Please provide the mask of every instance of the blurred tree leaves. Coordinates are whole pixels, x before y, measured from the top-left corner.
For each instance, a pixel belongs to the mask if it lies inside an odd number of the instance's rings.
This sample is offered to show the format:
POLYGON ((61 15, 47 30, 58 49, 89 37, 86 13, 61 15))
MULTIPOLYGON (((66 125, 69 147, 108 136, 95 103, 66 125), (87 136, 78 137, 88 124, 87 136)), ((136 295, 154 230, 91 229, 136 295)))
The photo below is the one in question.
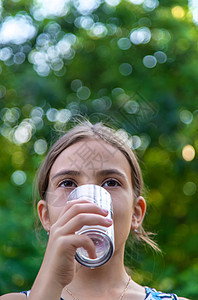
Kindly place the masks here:
MULTIPOLYGON (((197 156, 198 144, 197 131, 198 125, 197 100, 197 58, 198 54, 197 39, 197 26, 193 20, 187 1, 139 1, 140 5, 134 5, 135 1, 87 1, 87 5, 82 1, 62 1, 66 5, 61 8, 61 1, 54 6, 52 0, 43 10, 41 1, 24 1, 2 1, 0 33, 0 168, 1 179, 0 184, 1 221, 0 238, 0 293, 29 289, 38 271, 44 249, 37 240, 33 229, 32 196, 32 186, 34 175, 50 145, 59 132, 69 128, 73 117, 79 114, 87 116, 93 121, 106 120, 118 127, 124 128, 132 137, 133 147, 139 155, 147 191, 148 211, 144 225, 148 230, 159 233, 157 238, 164 253, 163 257, 135 245, 131 250, 129 241, 126 251, 126 263, 132 270, 134 278, 141 284, 153 286, 160 290, 176 292, 180 295, 196 299, 198 294, 197 278, 198 274, 197 248, 198 244, 197 203, 197 156), (186 145, 191 145, 195 152, 195 157, 190 153, 182 154, 186 145), (40 7, 35 4, 40 3, 40 7)), ((46 237, 41 235, 45 245, 46 237)))

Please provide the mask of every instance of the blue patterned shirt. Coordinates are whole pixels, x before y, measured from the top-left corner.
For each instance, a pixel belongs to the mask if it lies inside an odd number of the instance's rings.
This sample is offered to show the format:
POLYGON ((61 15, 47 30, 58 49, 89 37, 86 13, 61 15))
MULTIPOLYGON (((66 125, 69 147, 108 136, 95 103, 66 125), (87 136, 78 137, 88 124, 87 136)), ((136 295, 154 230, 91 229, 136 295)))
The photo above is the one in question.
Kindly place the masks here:
MULTIPOLYGON (((165 300, 169 299, 170 300, 178 300, 178 297, 174 294, 168 294, 157 291, 155 289, 151 288, 145 287, 146 295, 145 300, 165 300)), ((30 291, 26 292, 21 292, 27 295, 27 299, 30 293, 30 291)), ((65 300, 62 298, 60 298, 60 300, 65 300)))

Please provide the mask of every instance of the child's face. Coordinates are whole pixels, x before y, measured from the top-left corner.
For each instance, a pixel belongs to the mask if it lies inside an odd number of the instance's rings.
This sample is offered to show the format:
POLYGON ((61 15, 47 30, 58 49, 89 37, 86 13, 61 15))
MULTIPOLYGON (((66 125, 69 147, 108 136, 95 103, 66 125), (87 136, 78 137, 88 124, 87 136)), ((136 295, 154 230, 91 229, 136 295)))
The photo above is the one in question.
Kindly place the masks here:
POLYGON ((136 213, 142 214, 141 218, 143 219, 144 213, 144 207, 139 207, 137 212, 136 205, 134 207, 134 199, 132 185, 131 171, 130 166, 126 158, 122 152, 100 139, 96 140, 86 140, 78 142, 64 150, 56 159, 51 169, 49 179, 49 184, 47 192, 47 201, 50 224, 52 224, 56 222, 70 192, 78 186, 86 184, 95 184, 103 187, 111 194, 113 207, 113 218, 115 230, 115 246, 118 247, 124 246, 130 230, 132 223, 137 221, 135 217, 136 213))

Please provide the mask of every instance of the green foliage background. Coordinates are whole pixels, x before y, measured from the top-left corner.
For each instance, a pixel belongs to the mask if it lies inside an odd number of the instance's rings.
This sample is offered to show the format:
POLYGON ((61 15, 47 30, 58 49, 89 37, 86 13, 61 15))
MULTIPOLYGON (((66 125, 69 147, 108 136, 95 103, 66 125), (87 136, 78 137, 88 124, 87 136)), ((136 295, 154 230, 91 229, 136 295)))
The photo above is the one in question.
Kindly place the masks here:
POLYGON ((198 295, 198 258, 197 254, 198 240, 197 164, 198 139, 197 135, 198 123, 198 42, 198 27, 193 22, 187 1, 166 0, 149 2, 158 4, 153 10, 145 4, 136 5, 128 1, 117 1, 117 5, 111 5, 103 1, 93 11, 82 14, 77 5, 79 1, 70 1, 68 12, 60 16, 49 16, 39 20, 35 18, 32 1, 2 1, 1 26, 8 16, 22 15, 31 17, 31 21, 37 31, 34 37, 21 43, 8 42, 0 44, 1 49, 8 48, 13 53, 8 60, 0 59, 0 173, 1 177, 0 184, 0 294, 30 289, 41 263, 46 237, 41 235, 42 244, 37 240, 34 229, 32 203, 32 186, 35 173, 45 154, 35 153, 35 142, 41 139, 47 142, 48 148, 58 132, 68 129, 72 124, 72 118, 79 114, 89 117, 91 121, 105 120, 119 128, 124 128, 133 138, 133 145, 139 156, 147 192, 148 211, 145 221, 145 227, 150 231, 158 233, 157 240, 164 254, 159 255, 146 248, 128 243, 125 260, 135 280, 141 284, 154 287, 165 292, 173 291, 179 295, 196 299, 198 295), (152 34, 150 38, 146 35, 139 44, 130 40, 131 31, 143 28, 152 34), (57 54, 55 50, 57 43, 66 35, 67 42, 71 42, 68 52, 57 54), (16 138, 17 128, 31 128, 29 138, 24 142, 19 143, 16 138), (195 158, 187 162, 182 155, 182 150, 187 145, 192 145, 195 151, 195 158), (26 181, 21 185, 17 185, 12 179, 12 175, 17 169, 26 173, 26 181), (48 115, 50 109, 56 109, 55 113, 61 112, 68 121, 56 118, 52 121, 48 115), (37 61, 40 68, 36 65, 35 54, 40 51, 48 58, 42 70, 43 58, 37 61), (149 68, 143 62, 143 58, 149 55, 156 65, 149 68), (90 20, 95 28, 87 25, 90 20))

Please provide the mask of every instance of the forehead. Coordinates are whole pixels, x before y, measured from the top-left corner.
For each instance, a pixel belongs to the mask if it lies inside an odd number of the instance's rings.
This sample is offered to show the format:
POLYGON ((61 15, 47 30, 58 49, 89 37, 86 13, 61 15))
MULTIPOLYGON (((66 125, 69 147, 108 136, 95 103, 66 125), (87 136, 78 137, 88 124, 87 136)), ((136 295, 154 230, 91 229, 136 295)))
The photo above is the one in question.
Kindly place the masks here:
POLYGON ((80 170, 84 171, 89 170, 93 170, 113 168, 120 169, 125 172, 127 176, 131 177, 131 171, 129 163, 125 156, 119 149, 100 139, 86 139, 77 142, 70 146, 61 152, 55 161, 51 169, 51 175, 61 170, 66 168, 65 167, 75 170, 80 170))

